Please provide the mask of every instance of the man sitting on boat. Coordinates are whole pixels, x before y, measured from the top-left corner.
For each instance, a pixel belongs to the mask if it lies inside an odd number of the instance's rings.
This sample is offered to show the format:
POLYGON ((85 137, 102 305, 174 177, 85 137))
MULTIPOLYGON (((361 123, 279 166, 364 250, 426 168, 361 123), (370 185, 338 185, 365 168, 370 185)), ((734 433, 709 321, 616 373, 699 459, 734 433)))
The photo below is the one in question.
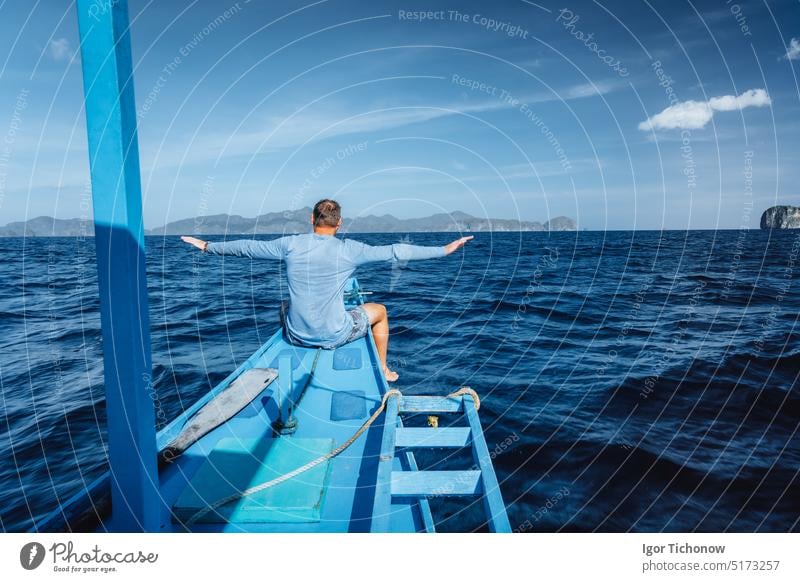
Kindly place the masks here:
POLYGON ((335 237, 342 224, 340 205, 335 200, 323 199, 316 204, 311 215, 312 233, 287 236, 268 241, 240 240, 221 242, 209 242, 183 235, 182 240, 210 254, 244 256, 252 258, 285 260, 288 279, 289 297, 288 313, 282 312, 282 321, 288 340, 298 345, 332 349, 365 336, 370 325, 386 379, 390 382, 398 380, 398 374, 388 368, 387 361, 389 329, 386 306, 376 303, 366 303, 349 311, 345 311, 343 295, 346 283, 358 266, 371 262, 420 260, 446 256, 464 246, 473 236, 462 237, 444 246, 421 246, 397 243, 392 245, 372 246, 350 239, 341 240, 335 237))

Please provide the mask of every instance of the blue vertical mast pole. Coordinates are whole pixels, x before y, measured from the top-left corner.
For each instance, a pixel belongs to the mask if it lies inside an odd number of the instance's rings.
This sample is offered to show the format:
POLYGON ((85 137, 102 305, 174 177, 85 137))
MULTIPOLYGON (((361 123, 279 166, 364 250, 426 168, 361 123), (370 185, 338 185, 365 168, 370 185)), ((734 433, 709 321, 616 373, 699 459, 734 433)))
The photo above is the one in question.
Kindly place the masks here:
POLYGON ((127 0, 100 2, 96 0, 77 0, 92 190, 103 344, 112 504, 110 528, 116 531, 155 531, 159 529, 160 507, 158 483, 154 403, 151 397, 151 360, 140 176, 127 0))

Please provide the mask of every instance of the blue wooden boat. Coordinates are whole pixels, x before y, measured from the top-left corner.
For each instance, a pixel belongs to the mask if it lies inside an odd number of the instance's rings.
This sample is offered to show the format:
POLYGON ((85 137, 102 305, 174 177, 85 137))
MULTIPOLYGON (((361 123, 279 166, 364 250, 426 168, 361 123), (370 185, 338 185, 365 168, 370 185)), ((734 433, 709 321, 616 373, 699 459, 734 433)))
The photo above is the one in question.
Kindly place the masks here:
MULTIPOLYGON (((436 522, 428 500, 433 497, 457 497, 470 504, 480 499, 486 513, 486 525, 493 531, 511 531, 478 416, 479 399, 469 388, 433 396, 407 396, 386 386, 372 334, 332 351, 291 346, 280 329, 238 369, 156 435, 150 376, 151 366, 143 228, 127 2, 119 0, 100 7, 95 0, 77 0, 95 224, 108 424, 109 471, 36 524, 32 531, 377 532, 433 532, 436 522), (461 471, 419 471, 414 450, 468 448, 473 462, 461 471), (443 426, 403 426, 405 414, 444 417, 443 426)), ((351 280, 346 300, 351 307, 364 301, 357 280, 351 280)))
MULTIPOLYGON (((251 532, 433 532, 436 528, 428 497, 463 497, 465 505, 480 500, 486 512, 486 523, 491 531, 511 531, 477 413, 477 402, 470 390, 454 396, 402 396, 385 384, 372 334, 332 351, 292 346, 279 330, 227 378, 157 434, 158 447, 162 451, 201 408, 211 403, 238 379, 255 370, 278 370, 279 377, 229 420, 205 435, 159 471, 160 531, 251 532), (474 462, 467 470, 418 471, 414 450, 470 448, 474 462), (382 406, 386 402, 377 419, 340 454, 275 486, 243 496, 238 495, 330 453, 350 439, 382 406), (442 416, 442 427, 404 427, 401 418, 406 414, 442 416), (236 498, 214 509, 207 508, 232 495, 236 498)), ((112 512, 108 512, 108 474, 93 485, 89 493, 78 495, 36 527, 38 531, 92 528, 97 531, 116 531, 112 512), (94 509, 91 500, 100 504, 94 509)), ((363 301, 357 280, 352 280, 347 300, 351 307, 363 301)))

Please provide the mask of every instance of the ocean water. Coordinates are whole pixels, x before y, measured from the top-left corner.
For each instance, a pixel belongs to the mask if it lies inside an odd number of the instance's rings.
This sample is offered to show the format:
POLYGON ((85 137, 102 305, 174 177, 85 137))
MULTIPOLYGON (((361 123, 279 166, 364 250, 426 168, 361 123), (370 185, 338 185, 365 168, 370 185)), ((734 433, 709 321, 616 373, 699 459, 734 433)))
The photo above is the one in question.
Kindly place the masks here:
MULTIPOLYGON (((389 308, 391 326, 390 363, 402 375, 397 386, 408 393, 444 394, 461 385, 471 385, 482 396, 481 419, 515 531, 797 531, 800 512, 800 393, 797 386, 800 369, 800 231, 670 231, 477 234, 465 251, 444 259, 400 265, 373 265, 358 272, 362 285, 389 308)), ((0 530, 22 531, 103 472, 106 460, 102 357, 93 240, 70 238, 0 238, 0 530)), ((195 254, 175 237, 148 237, 147 243, 156 408, 160 427, 205 393, 269 338, 278 324, 277 308, 286 291, 279 263, 195 254)), ((472 502, 434 502, 440 531, 479 530, 483 510, 472 502)), ((368 243, 444 244, 450 234, 353 235, 368 243)), ((423 466, 441 468, 451 461, 421 458, 423 466)))

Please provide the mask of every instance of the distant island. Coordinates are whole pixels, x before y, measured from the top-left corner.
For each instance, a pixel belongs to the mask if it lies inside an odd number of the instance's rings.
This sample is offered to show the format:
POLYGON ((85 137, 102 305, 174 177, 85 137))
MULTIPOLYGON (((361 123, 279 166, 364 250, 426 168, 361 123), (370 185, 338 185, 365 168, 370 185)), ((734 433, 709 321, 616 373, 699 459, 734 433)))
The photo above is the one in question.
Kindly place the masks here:
POLYGON ((791 229, 800 228, 800 207, 788 206, 775 206, 768 209, 762 214, 760 224, 761 229, 791 229))
MULTIPOLYGON (((459 211, 448 213, 439 213, 424 218, 400 219, 388 214, 378 216, 370 215, 345 220, 342 231, 351 233, 412 232, 491 232, 544 231, 573 231, 577 229, 575 221, 569 217, 560 216, 543 223, 508 219, 479 218, 459 211)), ((145 235, 181 235, 185 234, 210 235, 294 234, 308 232, 310 228, 309 219, 312 209, 307 207, 297 210, 267 213, 254 218, 247 218, 237 215, 219 214, 179 220, 160 227, 146 230, 145 235)), ((0 228, 0 236, 6 237, 17 236, 93 236, 93 226, 90 221, 78 219, 58 219, 50 217, 39 217, 26 221, 13 222, 0 228)))

